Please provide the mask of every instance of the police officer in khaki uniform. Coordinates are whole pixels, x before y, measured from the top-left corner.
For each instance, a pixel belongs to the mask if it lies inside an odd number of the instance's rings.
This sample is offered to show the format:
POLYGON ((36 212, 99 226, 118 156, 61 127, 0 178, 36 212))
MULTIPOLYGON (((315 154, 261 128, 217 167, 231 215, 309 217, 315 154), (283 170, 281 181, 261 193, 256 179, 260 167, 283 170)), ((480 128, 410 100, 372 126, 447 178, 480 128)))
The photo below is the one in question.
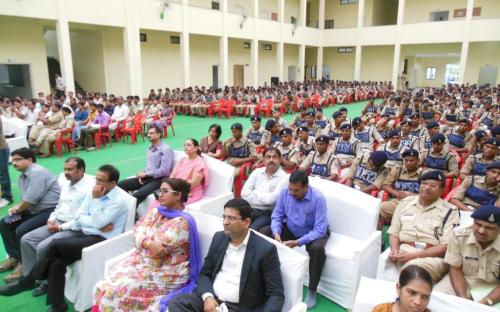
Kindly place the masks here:
POLYGON ((412 121, 408 119, 405 119, 407 120, 403 120, 400 124, 401 130, 401 144, 405 147, 409 149, 418 149, 417 143, 418 139, 419 138, 411 134, 411 131, 412 121))
POLYGON ((265 131, 262 137, 261 141, 261 145, 265 146, 266 148, 271 147, 276 143, 280 141, 280 134, 279 136, 280 129, 277 123, 274 119, 268 119, 265 126, 265 131))
POLYGON ((333 118, 333 122, 332 122, 326 126, 323 130, 323 134, 325 134, 329 136, 330 140, 334 140, 340 137, 341 137, 341 132, 340 127, 342 123, 343 119, 343 113, 339 111, 335 111, 332 116, 333 118))
POLYGON ((458 124, 447 133, 447 137, 450 144, 450 148, 459 153, 467 153, 471 149, 472 145, 472 140, 473 136, 468 130, 469 120, 465 118, 459 120, 458 124))
POLYGON ((313 111, 309 111, 306 116, 306 125, 308 129, 309 135, 310 136, 314 138, 318 137, 321 134, 322 130, 320 126, 315 123, 315 112, 313 111))
POLYGON ((488 166, 486 176, 469 176, 462 182, 450 201, 453 204, 457 206, 460 210, 467 211, 473 211, 483 205, 493 205, 498 199, 500 192, 500 161, 496 161, 488 166))
POLYGON ((460 223, 458 209, 453 205, 440 198, 444 190, 446 176, 440 171, 430 171, 420 177, 419 196, 411 196, 401 200, 396 209, 388 232, 390 236, 390 252, 388 260, 400 268, 409 265, 419 266, 428 271, 434 282, 438 281, 447 273, 447 267, 443 258, 445 254, 447 241, 452 229, 460 223))
POLYGON ((62 106, 60 102, 55 102, 51 108, 52 114, 49 118, 40 119, 38 123, 32 126, 31 130, 30 130, 28 139, 28 143, 36 147, 40 146, 42 141, 45 137, 41 136, 42 130, 46 128, 53 129, 57 128, 59 124, 63 119, 63 116, 61 110, 62 106))
POLYGON ((262 136, 264 135, 265 130, 261 125, 261 117, 259 116, 253 116, 250 118, 252 125, 247 131, 245 137, 253 142, 256 146, 260 145, 262 140, 262 136))
POLYGON ((388 174, 388 169, 385 165, 387 161, 387 157, 385 153, 381 151, 373 151, 368 158, 363 156, 354 160, 350 168, 347 178, 346 185, 353 187, 365 193, 369 194, 373 191, 378 190, 382 187, 382 185, 388 174))
POLYGON ((258 158, 254 143, 242 135, 243 128, 241 123, 235 123, 231 125, 232 137, 226 140, 223 144, 225 157, 227 163, 235 167, 235 176, 238 176, 240 171, 240 166, 248 162, 255 162, 258 158))
POLYGON ((419 179, 423 170, 419 166, 419 154, 416 149, 406 150, 402 155, 403 159, 403 166, 393 167, 385 180, 384 179, 382 189, 394 197, 391 201, 386 201, 381 204, 380 215, 383 219, 390 221, 399 202, 405 198, 412 196, 418 195, 420 186, 419 179))
POLYGON ((300 154, 296 147, 292 143, 293 136, 293 132, 291 128, 286 128, 281 130, 279 134, 280 134, 281 140, 274 145, 281 153, 281 165, 283 169, 288 172, 293 170, 298 167, 300 154))
POLYGON ((39 139, 43 137, 43 139, 41 142, 39 150, 42 154, 38 157, 42 158, 50 157, 49 151, 51 143, 55 141, 59 135, 62 130, 71 129, 75 126, 75 120, 71 116, 71 109, 68 107, 62 107, 61 111, 62 111, 63 118, 58 124, 57 128, 45 128, 40 132, 39 139))
POLYGON ((387 157, 386 167, 393 168, 391 167, 400 166, 403 164, 403 160, 402 156, 403 152, 407 150, 407 148, 401 144, 401 135, 398 129, 393 129, 388 132, 387 137, 389 138, 389 142, 383 145, 378 148, 379 151, 383 151, 387 157))
POLYGON ((500 140, 493 138, 489 138, 483 145, 483 151, 481 154, 473 155, 468 156, 460 172, 460 177, 463 181, 468 175, 477 175, 484 176, 486 173, 486 169, 493 161, 498 160, 498 149, 500 145, 500 140))
POLYGON ((299 164, 308 156, 310 152, 314 151, 315 147, 314 142, 315 142, 314 137, 310 136, 308 127, 304 126, 300 126, 297 130, 298 139, 295 144, 296 149, 299 151, 299 164))
POLYGON ((458 163, 456 157, 443 149, 446 143, 446 138, 442 133, 437 133, 432 136, 432 146, 431 150, 421 152, 421 166, 424 167, 424 171, 433 170, 439 170, 443 172, 446 177, 454 178, 458 177, 459 173, 458 163))
MULTIPOLYGON (((420 136, 419 141, 419 149, 420 153, 428 151, 432 149, 432 138, 434 135, 439 133, 439 124, 438 122, 433 120, 429 122, 426 126, 427 132, 427 134, 420 136)), ((447 153, 449 150, 449 143, 447 138, 445 138, 443 149, 443 151, 447 153)))
POLYGON ((307 157, 301 164, 300 169, 306 170, 310 170, 310 176, 315 176, 333 181, 337 181, 339 174, 339 170, 337 164, 338 162, 335 156, 328 150, 329 142, 329 137, 325 135, 321 135, 315 139, 315 151, 312 151, 307 157))
POLYGON ((361 142, 359 140, 352 136, 352 127, 349 123, 345 123, 340 126, 342 136, 338 138, 334 141, 332 145, 331 150, 336 156, 340 162, 341 173, 341 177, 346 177, 348 173, 355 158, 360 158, 363 154, 361 142))
POLYGON ((493 205, 485 205, 476 210, 472 215, 474 222, 472 226, 455 228, 452 232, 451 238, 448 241, 448 246, 444 260, 449 266, 449 274, 444 277, 434 288, 434 290, 473 300, 491 306, 500 302, 500 208, 493 205), (480 288, 484 288, 491 289, 487 295, 482 298, 473 298, 471 294, 471 289, 480 288))
POLYGON ((362 148, 363 152, 372 152, 376 142, 379 144, 384 144, 385 142, 379 132, 372 126, 366 126, 362 119, 359 117, 354 117, 351 124, 354 131, 354 136, 360 141, 362 148))

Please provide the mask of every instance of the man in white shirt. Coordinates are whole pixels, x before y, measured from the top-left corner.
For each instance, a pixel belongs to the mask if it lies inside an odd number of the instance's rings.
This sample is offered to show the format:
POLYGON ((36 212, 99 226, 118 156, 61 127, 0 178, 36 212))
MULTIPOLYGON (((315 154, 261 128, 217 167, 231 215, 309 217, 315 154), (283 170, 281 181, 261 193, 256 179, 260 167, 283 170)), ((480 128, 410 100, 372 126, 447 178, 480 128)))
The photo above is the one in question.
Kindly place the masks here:
POLYGON ((109 126, 109 131, 114 131, 118 126, 119 122, 127 119, 129 115, 129 108, 128 106, 124 104, 124 101, 122 96, 118 96, 116 102, 117 100, 113 113, 111 117, 111 122, 109 126))
POLYGON ((65 95, 65 91, 66 87, 62 77, 59 74, 55 74, 56 92, 56 97, 59 98, 63 95, 65 95))
POLYGON ((265 239, 250 231, 251 215, 251 208, 248 202, 242 199, 232 199, 225 204, 223 218, 224 232, 217 232, 214 236, 199 276, 195 293, 182 295, 172 299, 168 306, 169 311, 183 312, 248 311, 281 312, 284 302, 284 292, 279 260, 276 247, 265 239), (224 305, 228 309, 224 311, 224 305))
POLYGON ((251 228, 258 231, 260 228, 271 224, 271 213, 282 189, 285 185, 287 181, 286 174, 280 167, 281 152, 276 147, 272 147, 265 150, 264 155, 264 163, 265 167, 259 168, 253 171, 244 185, 241 195, 243 199, 249 202, 252 208, 252 218, 251 228))
MULTIPOLYGON (((64 171, 65 181, 59 181, 61 185, 61 190, 59 202, 55 209, 51 214, 46 225, 25 234, 21 240, 21 259, 23 266, 23 275, 27 276, 32 269, 37 259, 43 257, 50 243, 55 239, 65 238, 72 235, 69 231, 61 231, 60 224, 73 220, 76 216, 76 212, 82 203, 84 199, 92 190, 95 180, 93 177, 85 174, 85 163, 83 159, 76 157, 71 157, 66 160, 64 164, 64 171)), ((46 284, 42 282, 42 285, 33 292, 34 297, 46 293, 46 284)))

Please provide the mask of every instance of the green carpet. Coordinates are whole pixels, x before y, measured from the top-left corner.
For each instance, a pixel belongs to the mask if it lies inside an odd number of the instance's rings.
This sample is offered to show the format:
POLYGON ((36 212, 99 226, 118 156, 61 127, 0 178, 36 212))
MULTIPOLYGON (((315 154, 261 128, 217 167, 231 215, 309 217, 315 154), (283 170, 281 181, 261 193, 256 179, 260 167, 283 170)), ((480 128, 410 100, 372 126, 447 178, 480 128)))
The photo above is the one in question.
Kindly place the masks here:
MULTIPOLYGON (((147 142, 143 142, 140 137, 137 144, 132 145, 129 141, 114 143, 111 148, 108 144, 99 151, 88 152, 79 150, 77 155, 85 160, 87 167, 87 173, 95 175, 99 166, 107 163, 112 164, 118 168, 122 178, 135 174, 144 168, 147 142)), ((172 135, 170 128, 168 137, 162 139, 174 149, 182 151, 184 139, 192 137, 199 139, 207 134, 209 126, 213 123, 219 123, 223 130, 222 138, 228 138, 231 134, 229 128, 232 123, 237 121, 242 123, 245 129, 251 124, 248 118, 233 117, 229 119, 223 118, 201 118, 185 116, 177 116, 174 121, 176 136, 172 135)), ((0 297, 1 311, 31 312, 46 311, 45 295, 34 299, 29 291, 10 297, 0 297)), ((39 164, 51 170, 55 174, 62 173, 64 160, 69 154, 64 154, 62 158, 54 157, 38 160, 39 164)), ((310 311, 327 312, 346 311, 342 307, 325 298, 320 296, 316 308, 310 311)), ((19 189, 17 185, 18 172, 11 166, 9 171, 12 183, 12 189, 16 203, 19 199, 19 189)), ((366 102, 344 105, 348 110, 348 116, 352 118, 359 115, 366 102)), ((343 105, 336 105, 335 108, 324 109, 324 116, 330 116, 343 105)), ((5 257, 4 245, 0 243, 0 260, 5 257)), ((0 285, 4 285, 3 278, 9 273, 2 273, 0 277, 0 285)), ((0 210, 0 217, 7 213, 8 207, 0 210)), ((290 122, 294 116, 288 115, 284 118, 290 122)), ((74 311, 72 305, 69 311, 74 311)))

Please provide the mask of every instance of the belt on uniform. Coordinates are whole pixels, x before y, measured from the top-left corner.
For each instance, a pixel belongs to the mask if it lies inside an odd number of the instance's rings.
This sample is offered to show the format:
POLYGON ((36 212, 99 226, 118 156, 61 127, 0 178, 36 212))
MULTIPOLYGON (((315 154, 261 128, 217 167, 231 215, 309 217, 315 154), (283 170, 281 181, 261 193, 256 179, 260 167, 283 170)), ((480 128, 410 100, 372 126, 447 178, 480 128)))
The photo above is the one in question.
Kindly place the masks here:
POLYGON ((404 241, 406 242, 401 242, 401 244, 406 244, 418 249, 427 249, 435 246, 435 245, 427 243, 419 242, 408 242, 404 241))

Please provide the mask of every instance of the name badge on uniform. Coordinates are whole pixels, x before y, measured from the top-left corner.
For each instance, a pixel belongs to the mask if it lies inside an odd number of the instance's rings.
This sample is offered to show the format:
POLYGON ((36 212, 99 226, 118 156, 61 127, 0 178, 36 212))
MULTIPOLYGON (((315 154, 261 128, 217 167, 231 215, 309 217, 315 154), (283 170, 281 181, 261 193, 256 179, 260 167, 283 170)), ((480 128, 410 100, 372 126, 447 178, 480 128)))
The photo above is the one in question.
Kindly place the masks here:
POLYGON ((465 259, 468 260, 478 261, 478 258, 476 257, 466 256, 465 259))
POLYGON ((402 220, 406 221, 410 221, 415 219, 415 216, 412 214, 403 214, 402 219, 402 220))

